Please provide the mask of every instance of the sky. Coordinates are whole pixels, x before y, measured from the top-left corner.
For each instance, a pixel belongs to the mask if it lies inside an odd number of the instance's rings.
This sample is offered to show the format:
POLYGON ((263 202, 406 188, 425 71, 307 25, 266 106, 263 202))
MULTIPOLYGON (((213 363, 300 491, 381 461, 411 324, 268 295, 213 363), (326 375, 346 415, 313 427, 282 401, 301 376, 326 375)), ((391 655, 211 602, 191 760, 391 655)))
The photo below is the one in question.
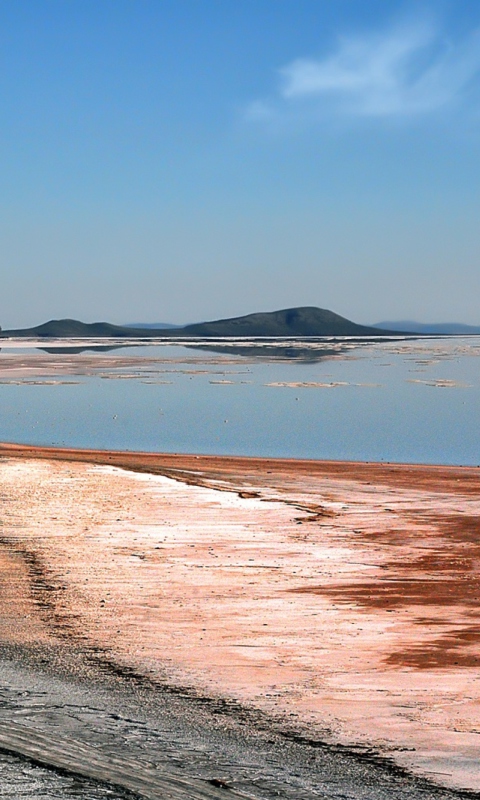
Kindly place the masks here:
POLYGON ((184 323, 303 305, 325 307, 361 323, 403 319, 480 323, 480 3, 476 0, 437 0, 427 3, 392 0, 0 0, 0 324, 4 329, 38 324, 48 319, 70 317, 87 321, 184 323))

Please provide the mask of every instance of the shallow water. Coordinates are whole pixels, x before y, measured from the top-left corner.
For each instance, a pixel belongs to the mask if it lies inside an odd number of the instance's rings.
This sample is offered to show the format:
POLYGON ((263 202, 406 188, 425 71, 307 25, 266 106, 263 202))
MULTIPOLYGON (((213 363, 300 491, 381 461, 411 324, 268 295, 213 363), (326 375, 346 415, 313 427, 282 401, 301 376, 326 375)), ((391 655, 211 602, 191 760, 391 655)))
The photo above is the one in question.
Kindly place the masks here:
POLYGON ((57 345, 53 354, 3 344, 0 356, 0 440, 46 445, 194 453, 477 465, 480 451, 480 429, 477 423, 480 406, 480 341, 477 336, 393 341, 331 340, 202 343, 208 349, 168 343, 75 354, 57 345), (24 371, 12 369, 13 361, 22 357, 29 361, 24 371))
MULTIPOLYGON (((219 796, 210 780, 225 780, 232 788, 229 795, 256 798, 351 798, 357 800, 406 800, 460 798, 461 793, 435 788, 381 764, 317 742, 297 742, 276 732, 260 717, 242 716, 243 710, 200 698, 173 696, 163 689, 119 681, 114 693, 109 684, 103 692, 101 677, 92 673, 75 682, 71 677, 73 667, 38 651, 33 654, 19 654, 15 662, 0 661, 0 797, 101 800, 108 797, 124 800, 126 792, 98 782, 99 775, 109 782, 134 778, 139 796, 146 798, 183 797, 219 796), (170 778, 186 781, 185 793, 175 793, 163 789, 170 778), (27 756, 33 751, 44 766, 2 752, 2 747, 27 756), (56 677, 41 672, 55 662, 56 677)), ((18 372, 12 382, 0 385, 2 405, 9 392, 16 392, 19 402, 10 408, 11 416, 19 419, 17 440, 28 441, 26 419, 35 412, 37 435, 44 436, 49 422, 52 435, 59 436, 55 424, 62 423, 66 444, 76 443, 75 435, 87 446, 100 446, 91 431, 111 442, 122 414, 131 421, 122 423, 119 437, 135 434, 133 441, 150 441, 154 427, 148 412, 155 406, 147 401, 150 391, 173 389, 177 404, 190 403, 192 428, 202 436, 202 408, 213 431, 227 424, 215 417, 220 397, 227 399, 230 418, 238 407, 244 414, 250 409, 241 393, 246 387, 248 399, 264 397, 265 408, 250 410, 255 420, 274 414, 276 398, 284 398, 284 409, 311 398, 311 409, 319 415, 313 398, 332 398, 351 388, 361 398, 361 390, 388 388, 387 396, 393 396, 403 380, 413 390, 439 397, 470 391, 478 400, 478 387, 474 382, 475 352, 462 352, 455 362, 449 349, 433 364, 417 363, 426 356, 418 352, 390 352, 388 357, 394 361, 388 371, 397 376, 395 385, 356 386, 353 378, 370 370, 372 375, 386 369, 388 344, 380 351, 375 345, 348 352, 353 358, 308 363, 242 360, 236 356, 220 363, 218 356, 174 348, 154 351, 155 364, 150 361, 152 350, 125 351, 110 358, 133 358, 135 363, 99 362, 105 355, 93 354, 90 361, 57 359, 54 369, 37 364, 24 381, 18 372), (408 383, 411 364, 426 370, 428 383, 408 383), (326 382, 326 370, 337 370, 331 386, 291 386, 287 384, 326 382), (437 380, 461 380, 470 386, 431 386, 437 380), (253 383, 242 383, 231 375, 243 375, 246 367, 253 383), (236 380, 230 384, 209 381, 236 380), (168 375, 169 384, 159 383, 168 375)), ((170 409, 179 436, 189 434, 187 418, 178 416, 173 400, 170 409)), ((303 444, 308 443, 306 424, 314 431, 314 423, 298 414, 297 421, 303 444)), ((340 422, 346 426, 356 405, 345 406, 340 422)), ((273 445, 275 429, 271 424, 264 441, 273 445)), ((368 419, 366 404, 360 404, 361 419, 368 419)), ((26 352, 21 357, 45 357, 41 354, 26 352)), ((288 425, 288 415, 284 411, 283 424, 288 425)))

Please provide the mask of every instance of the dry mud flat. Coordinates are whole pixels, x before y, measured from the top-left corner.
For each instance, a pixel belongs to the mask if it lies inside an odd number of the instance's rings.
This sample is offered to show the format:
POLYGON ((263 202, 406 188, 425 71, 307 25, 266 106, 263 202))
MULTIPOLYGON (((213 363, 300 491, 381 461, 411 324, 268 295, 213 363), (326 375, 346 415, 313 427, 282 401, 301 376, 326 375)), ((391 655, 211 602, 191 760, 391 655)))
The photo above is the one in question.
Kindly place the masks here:
MULTIPOLYGON (((229 793, 252 797, 442 797, 450 794, 364 757, 373 752, 433 783, 457 790, 480 791, 479 644, 480 469, 425 467, 56 450, 3 445, 0 450, 2 510, 0 639, 4 649, 0 727, 0 748, 91 779, 102 779, 144 797, 217 797, 229 793)), ((81 797, 108 796, 81 789, 81 797)))

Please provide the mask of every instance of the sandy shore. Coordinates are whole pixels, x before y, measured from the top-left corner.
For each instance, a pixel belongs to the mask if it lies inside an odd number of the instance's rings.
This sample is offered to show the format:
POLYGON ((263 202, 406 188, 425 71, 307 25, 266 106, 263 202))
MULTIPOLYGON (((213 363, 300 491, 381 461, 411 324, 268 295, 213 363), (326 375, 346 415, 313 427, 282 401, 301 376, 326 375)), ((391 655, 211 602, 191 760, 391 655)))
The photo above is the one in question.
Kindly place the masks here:
POLYGON ((480 469, 63 450, 1 444, 0 467, 2 501, 0 638, 4 643, 34 648, 75 646, 87 654, 173 686, 189 686, 208 697, 229 698, 269 716, 272 725, 307 739, 374 749, 414 772, 444 786, 480 791, 479 743, 480 665, 479 563, 480 551, 480 469))

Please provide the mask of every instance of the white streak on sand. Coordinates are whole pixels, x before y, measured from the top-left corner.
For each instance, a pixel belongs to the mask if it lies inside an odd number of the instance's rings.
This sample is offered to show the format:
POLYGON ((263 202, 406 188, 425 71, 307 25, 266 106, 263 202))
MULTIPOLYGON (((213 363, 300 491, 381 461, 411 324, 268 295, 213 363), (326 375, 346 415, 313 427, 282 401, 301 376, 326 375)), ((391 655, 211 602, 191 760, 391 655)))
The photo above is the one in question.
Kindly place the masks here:
POLYGON ((194 486, 159 476, 131 473, 117 468, 51 461, 4 459, 0 463, 3 518, 1 551, 3 604, 0 633, 2 639, 32 643, 57 639, 62 625, 70 626, 71 635, 87 647, 102 647, 111 658, 173 682, 188 683, 207 693, 232 697, 262 709, 308 735, 330 741, 373 745, 414 771, 449 786, 480 789, 480 769, 478 764, 480 683, 478 666, 405 666, 391 657, 433 642, 441 634, 477 621, 475 610, 459 601, 454 610, 433 604, 361 604, 340 589, 385 579, 400 580, 422 552, 437 552, 441 536, 432 521, 435 514, 480 516, 478 498, 363 484, 348 480, 318 478, 315 490, 306 480, 304 496, 264 490, 261 497, 239 497, 236 492, 194 486), (30 595, 21 552, 34 555, 53 589, 50 593, 57 620, 30 595), (298 506, 318 502, 318 517, 298 506))

